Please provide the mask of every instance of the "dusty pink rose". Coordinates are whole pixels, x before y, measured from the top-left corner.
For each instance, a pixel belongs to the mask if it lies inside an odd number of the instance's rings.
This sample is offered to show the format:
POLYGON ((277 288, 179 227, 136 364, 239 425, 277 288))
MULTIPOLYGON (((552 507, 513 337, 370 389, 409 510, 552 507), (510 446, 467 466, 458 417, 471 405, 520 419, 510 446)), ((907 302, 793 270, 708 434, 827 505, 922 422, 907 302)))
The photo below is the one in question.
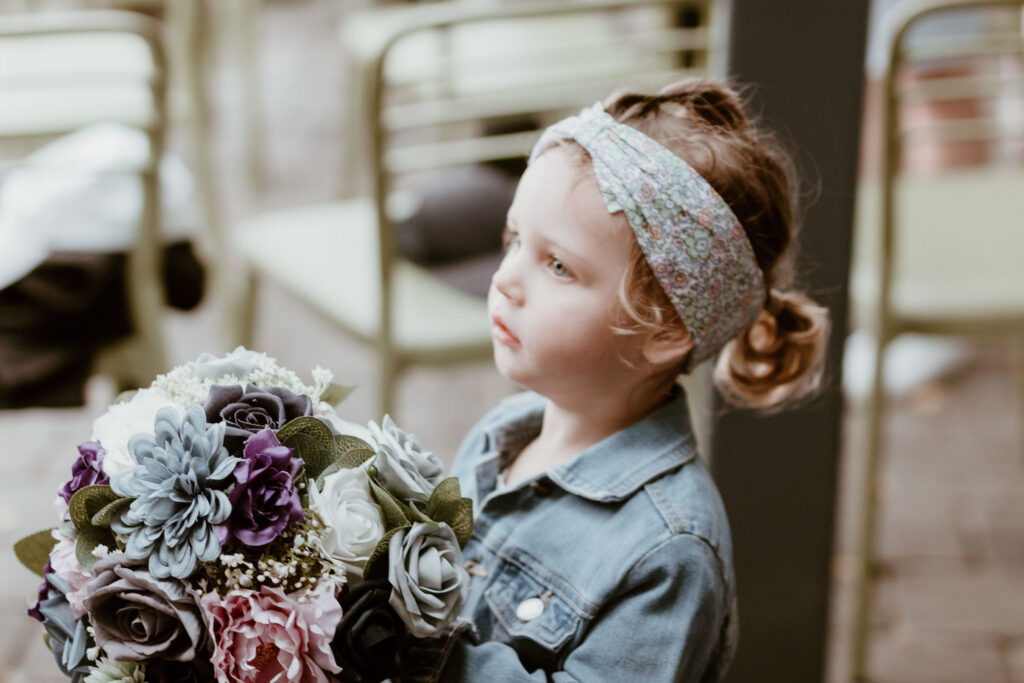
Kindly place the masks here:
POLYGON ((95 575, 81 566, 78 562, 76 555, 75 540, 62 536, 50 552, 50 562, 54 573, 66 582, 70 588, 67 597, 69 603, 75 615, 80 616, 86 612, 82 603, 82 589, 95 575))
POLYGON ((260 591, 246 590, 231 591, 224 598, 213 592, 203 596, 201 603, 210 616, 215 643, 212 661, 219 682, 270 680, 303 683, 328 683, 329 679, 325 672, 337 673, 341 670, 336 664, 330 645, 342 612, 331 583, 323 581, 301 601, 278 588, 263 586, 260 591))

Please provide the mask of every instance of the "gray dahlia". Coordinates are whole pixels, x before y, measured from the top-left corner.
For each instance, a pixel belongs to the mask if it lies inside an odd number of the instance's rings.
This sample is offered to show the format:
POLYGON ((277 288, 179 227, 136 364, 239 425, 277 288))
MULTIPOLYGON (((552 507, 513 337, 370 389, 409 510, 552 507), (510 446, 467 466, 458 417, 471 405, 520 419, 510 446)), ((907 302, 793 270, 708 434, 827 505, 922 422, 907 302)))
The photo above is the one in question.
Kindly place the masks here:
POLYGON ((239 459, 230 456, 223 444, 224 424, 207 425, 203 408, 196 405, 186 412, 184 419, 179 422, 177 410, 170 407, 161 408, 156 414, 154 435, 137 434, 129 440, 128 447, 138 465, 115 475, 111 482, 112 489, 121 496, 135 497, 134 501, 112 520, 111 529, 128 537, 124 552, 129 558, 148 561, 149 573, 158 578, 186 578, 194 572, 198 561, 212 561, 218 557, 221 548, 213 527, 226 521, 230 514, 230 502, 224 490, 232 483, 232 473, 239 459))

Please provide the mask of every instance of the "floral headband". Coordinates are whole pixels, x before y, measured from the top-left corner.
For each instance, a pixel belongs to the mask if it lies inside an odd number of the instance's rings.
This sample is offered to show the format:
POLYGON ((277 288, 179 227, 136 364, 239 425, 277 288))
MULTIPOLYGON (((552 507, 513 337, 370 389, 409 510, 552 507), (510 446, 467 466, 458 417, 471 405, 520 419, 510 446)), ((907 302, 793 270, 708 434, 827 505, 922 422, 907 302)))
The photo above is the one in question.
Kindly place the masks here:
POLYGON ((722 198, 688 163, 654 140, 634 128, 617 122, 597 103, 576 116, 567 118, 547 128, 531 152, 531 162, 554 143, 571 138, 590 154, 597 181, 610 214, 623 211, 657 279, 681 317, 695 343, 687 363, 687 371, 713 355, 755 321, 766 299, 764 278, 742 225, 722 198))

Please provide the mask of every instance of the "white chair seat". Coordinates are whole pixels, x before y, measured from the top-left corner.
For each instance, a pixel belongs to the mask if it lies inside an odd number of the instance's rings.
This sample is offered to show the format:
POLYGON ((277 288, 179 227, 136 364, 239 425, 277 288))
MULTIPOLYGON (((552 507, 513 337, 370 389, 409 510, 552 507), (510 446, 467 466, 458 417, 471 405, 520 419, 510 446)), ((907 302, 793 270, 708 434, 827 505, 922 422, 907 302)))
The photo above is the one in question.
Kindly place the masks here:
MULTIPOLYGON (((266 275, 326 316, 369 342, 377 341, 379 326, 379 258, 376 221, 372 203, 365 198, 282 210, 253 217, 239 226, 235 241, 251 267, 266 275)), ((400 258, 393 273, 393 294, 392 327, 395 346, 401 355, 426 361, 459 358, 467 354, 486 355, 492 343, 485 300, 464 293, 444 283, 424 269, 400 258)))
POLYGON ((4 103, 0 108, 0 131, 9 136, 47 135, 76 128, 98 121, 122 123, 141 128, 153 127, 155 115, 152 99, 146 88, 138 87, 154 77, 155 68, 145 41, 135 35, 102 32, 89 34, 56 34, 10 38, 0 42, 0 79, 5 85, 4 103))
MULTIPOLYGON (((985 167, 948 172, 935 177, 919 176, 899 179, 896 189, 898 240, 895 249, 892 307, 895 317, 926 321, 956 320, 967 323, 1020 317, 1024 309, 1024 266, 1020 265, 1024 249, 1024 169, 1012 167, 985 167), (1011 221, 991 219, 998 216, 1014 216, 1011 221), (915 245, 913 249, 901 248, 905 244, 915 245)), ((880 182, 861 182, 857 207, 857 237, 851 286, 857 318, 866 322, 866 312, 874 309, 877 295, 876 268, 880 254, 879 235, 880 182)))

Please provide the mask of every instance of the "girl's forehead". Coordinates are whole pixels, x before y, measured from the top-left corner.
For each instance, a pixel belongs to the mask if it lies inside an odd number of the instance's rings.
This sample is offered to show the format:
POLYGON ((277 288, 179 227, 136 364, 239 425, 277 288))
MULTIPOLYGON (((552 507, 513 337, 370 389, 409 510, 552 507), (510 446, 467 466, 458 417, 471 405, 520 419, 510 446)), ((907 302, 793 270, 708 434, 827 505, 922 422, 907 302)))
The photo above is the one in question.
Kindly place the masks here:
POLYGON ((560 146, 556 146, 534 159, 522 177, 510 212, 510 218, 517 223, 528 219, 532 224, 573 227, 588 227, 591 238, 604 239, 621 230, 629 231, 628 223, 621 213, 609 214, 590 164, 580 164, 579 156, 560 146))

